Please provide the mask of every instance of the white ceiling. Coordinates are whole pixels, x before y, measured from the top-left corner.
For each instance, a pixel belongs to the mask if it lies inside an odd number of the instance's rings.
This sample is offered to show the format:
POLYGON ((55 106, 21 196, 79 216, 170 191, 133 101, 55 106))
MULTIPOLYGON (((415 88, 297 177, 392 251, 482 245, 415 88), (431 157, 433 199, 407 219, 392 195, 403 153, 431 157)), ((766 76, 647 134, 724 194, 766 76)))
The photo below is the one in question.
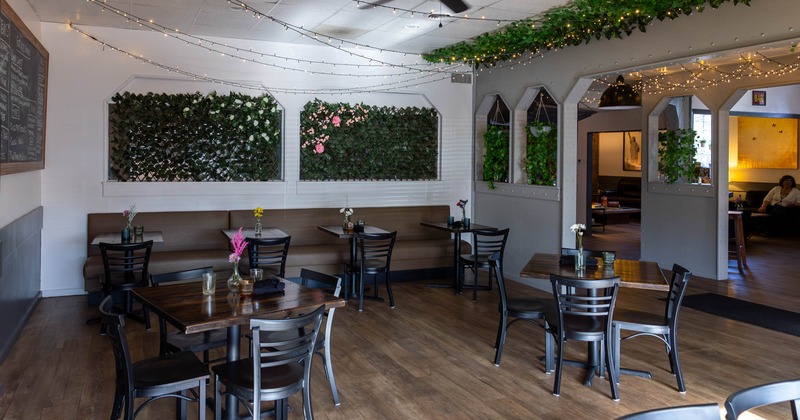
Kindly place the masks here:
POLYGON ((293 43, 308 43, 313 41, 269 19, 256 19, 253 12, 243 11, 239 4, 243 3, 261 14, 320 34, 379 48, 397 50, 412 53, 421 53, 475 37, 503 26, 510 21, 536 16, 553 7, 569 3, 569 0, 465 0, 470 8, 459 15, 470 19, 432 19, 427 16, 432 13, 453 14, 450 10, 438 1, 412 0, 267 0, 237 0, 235 4, 225 0, 27 0, 41 21, 129 29, 146 29, 136 23, 136 18, 152 20, 158 25, 194 35, 293 43), (133 16, 128 19, 111 10, 123 11, 133 16))

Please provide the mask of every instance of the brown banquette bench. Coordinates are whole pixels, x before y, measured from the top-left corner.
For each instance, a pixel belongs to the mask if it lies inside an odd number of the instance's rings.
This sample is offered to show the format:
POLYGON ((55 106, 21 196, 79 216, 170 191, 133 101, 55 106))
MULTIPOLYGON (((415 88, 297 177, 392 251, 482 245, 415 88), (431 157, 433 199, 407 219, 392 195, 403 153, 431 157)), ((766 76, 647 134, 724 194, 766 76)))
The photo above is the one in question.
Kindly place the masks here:
MULTIPOLYGON (((220 231, 225 228, 252 227, 254 223, 252 209, 238 210, 138 213, 133 224, 144 226, 146 231, 162 231, 165 242, 154 245, 149 269, 150 273, 164 273, 212 265, 215 271, 228 275, 232 268, 227 259, 230 251, 228 239, 220 231)), ((397 207, 356 208, 352 220, 364 220, 367 225, 373 225, 389 231, 397 230, 398 234, 392 259, 393 279, 400 280, 408 276, 422 278, 446 275, 453 264, 453 243, 448 232, 420 226, 420 221, 444 221, 450 214, 449 206, 442 205, 397 207)), ((265 227, 277 227, 292 236, 287 260, 286 277, 298 276, 301 268, 308 268, 328 273, 341 273, 349 255, 348 241, 328 234, 318 229, 318 225, 338 225, 344 220, 338 208, 265 210, 262 222, 265 227)), ((98 233, 119 232, 124 226, 124 217, 119 213, 94 213, 88 215, 87 242, 87 258, 83 270, 86 290, 91 293, 99 291, 103 268, 99 248, 90 244, 98 233)), ((239 269, 246 272, 248 268, 246 254, 239 269)), ((469 252, 471 248, 463 241, 462 252, 469 252)))

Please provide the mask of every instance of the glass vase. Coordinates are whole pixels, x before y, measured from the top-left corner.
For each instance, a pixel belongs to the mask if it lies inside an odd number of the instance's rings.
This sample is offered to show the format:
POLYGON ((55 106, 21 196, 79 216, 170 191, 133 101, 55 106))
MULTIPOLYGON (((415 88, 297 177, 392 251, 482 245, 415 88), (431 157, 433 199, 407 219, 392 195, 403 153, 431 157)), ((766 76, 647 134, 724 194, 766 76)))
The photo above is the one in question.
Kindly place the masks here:
POLYGON ((575 256, 575 269, 577 270, 581 270, 585 269, 585 257, 582 248, 578 248, 578 250, 575 256))
POLYGON ((254 227, 255 235, 256 237, 260 237, 262 234, 262 224, 261 219, 256 219, 256 222, 254 227))
POLYGON ((227 282, 228 287, 231 292, 238 293, 241 280, 241 277, 238 268, 238 262, 233 262, 233 273, 229 278, 227 282))
POLYGON ((345 232, 352 232, 354 227, 354 225, 350 220, 349 216, 345 216, 345 217, 342 224, 343 230, 345 232))

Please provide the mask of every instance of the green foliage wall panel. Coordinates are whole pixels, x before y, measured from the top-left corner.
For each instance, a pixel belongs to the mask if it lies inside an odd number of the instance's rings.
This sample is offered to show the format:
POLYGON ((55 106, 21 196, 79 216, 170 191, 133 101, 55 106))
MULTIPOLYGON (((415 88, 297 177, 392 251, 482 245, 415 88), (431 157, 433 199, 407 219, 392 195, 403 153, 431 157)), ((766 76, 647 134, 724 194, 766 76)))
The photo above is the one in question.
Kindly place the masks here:
POLYGON ((281 179, 281 113, 274 98, 267 94, 256 97, 238 93, 225 95, 196 93, 190 94, 134 94, 127 92, 113 96, 109 110, 109 180, 125 181, 265 181, 281 179))
POLYGON ((300 135, 300 180, 432 180, 438 178, 438 115, 434 108, 407 107, 403 108, 369 106, 361 104, 329 103, 316 99, 306 104, 301 114, 300 135))

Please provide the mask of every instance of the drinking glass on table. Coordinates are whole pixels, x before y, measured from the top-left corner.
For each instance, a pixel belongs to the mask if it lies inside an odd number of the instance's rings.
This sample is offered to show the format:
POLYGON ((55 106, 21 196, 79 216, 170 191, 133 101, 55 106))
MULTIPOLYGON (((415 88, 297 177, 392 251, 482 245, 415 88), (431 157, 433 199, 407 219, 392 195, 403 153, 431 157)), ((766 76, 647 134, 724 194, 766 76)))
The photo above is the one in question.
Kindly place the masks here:
POLYGON ((250 276, 253 282, 257 282, 262 280, 263 278, 263 269, 257 268, 253 268, 251 269, 250 270, 250 276))
POLYGON ((202 278, 202 289, 203 295, 212 295, 215 293, 216 279, 216 273, 203 273, 202 278))

